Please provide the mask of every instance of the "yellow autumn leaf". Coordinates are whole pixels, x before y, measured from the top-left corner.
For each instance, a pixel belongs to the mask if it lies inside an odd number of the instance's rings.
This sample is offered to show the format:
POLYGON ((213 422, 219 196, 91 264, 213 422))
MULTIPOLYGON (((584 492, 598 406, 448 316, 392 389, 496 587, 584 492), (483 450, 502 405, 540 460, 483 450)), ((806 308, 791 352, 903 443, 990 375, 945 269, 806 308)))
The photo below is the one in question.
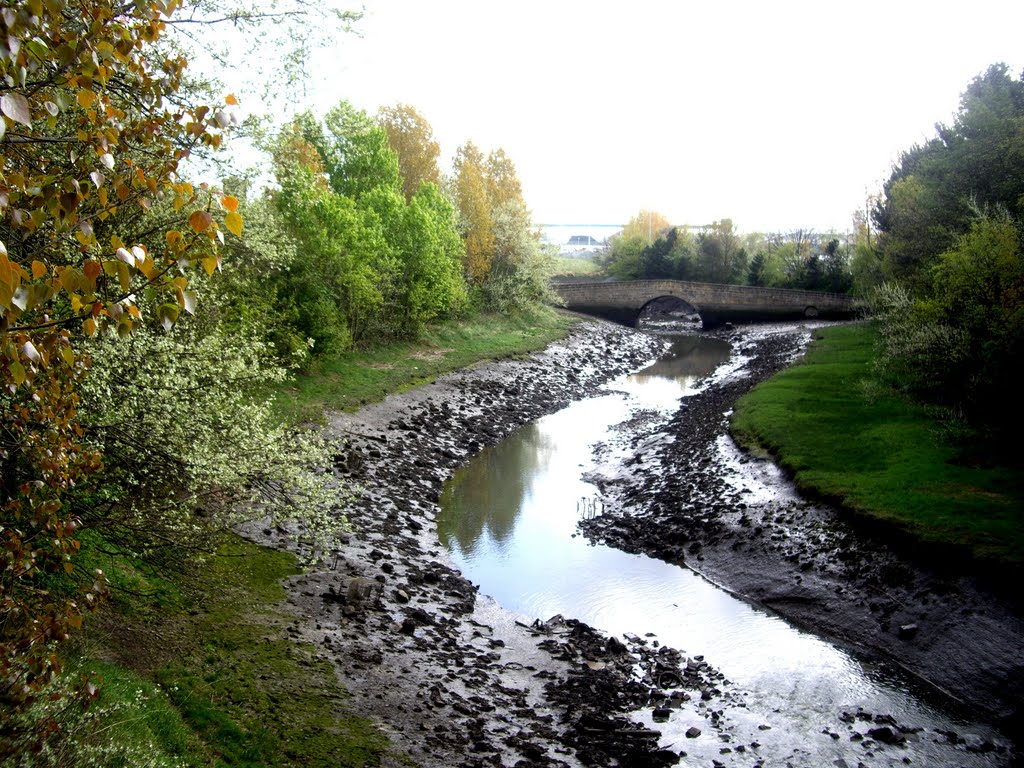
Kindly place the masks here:
POLYGON ((77 103, 84 109, 89 109, 96 100, 97 96, 92 90, 84 89, 77 94, 77 103))
POLYGON ((228 94, 225 98, 225 103, 228 105, 237 105, 239 104, 238 100, 234 94, 228 94))
POLYGON ((83 330, 87 336, 92 336, 95 332, 97 325, 95 320, 91 316, 83 322, 83 330))
POLYGON ((212 276, 219 266, 219 257, 214 256, 203 257, 202 262, 203 266, 208 275, 212 276))
POLYGON ((26 371, 23 365, 17 361, 9 361, 8 366, 9 374, 14 384, 19 385, 25 381, 26 377, 26 371))
POLYGON ((116 263, 119 282, 122 291, 126 292, 129 290, 131 281, 131 272, 127 264, 119 261, 116 263))
POLYGON ((241 215, 236 212, 231 212, 226 215, 224 221, 225 225, 230 232, 236 236, 241 237, 243 222, 241 215))
POLYGON ((239 200, 235 197, 226 195, 220 199, 222 207, 231 212, 236 212, 239 205, 239 200))

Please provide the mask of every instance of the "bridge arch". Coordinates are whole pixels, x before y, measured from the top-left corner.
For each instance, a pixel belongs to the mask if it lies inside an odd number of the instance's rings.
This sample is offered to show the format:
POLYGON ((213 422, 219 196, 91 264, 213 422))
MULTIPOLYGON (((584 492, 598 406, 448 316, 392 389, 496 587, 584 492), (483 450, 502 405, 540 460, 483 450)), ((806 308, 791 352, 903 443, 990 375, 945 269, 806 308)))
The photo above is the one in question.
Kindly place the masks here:
POLYGON ((701 317, 700 307, 695 303, 680 295, 667 293, 652 298, 642 305, 637 312, 636 325, 641 325, 647 319, 658 319, 662 317, 671 318, 679 321, 696 316, 701 317))

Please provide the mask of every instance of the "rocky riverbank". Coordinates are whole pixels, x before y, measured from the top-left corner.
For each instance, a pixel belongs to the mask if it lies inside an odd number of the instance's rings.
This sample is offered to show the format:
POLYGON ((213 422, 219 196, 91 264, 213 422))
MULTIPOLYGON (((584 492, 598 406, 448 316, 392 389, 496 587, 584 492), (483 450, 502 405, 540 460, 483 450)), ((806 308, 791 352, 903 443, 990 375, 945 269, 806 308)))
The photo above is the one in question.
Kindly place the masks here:
MULTIPOLYGON (((530 358, 484 364, 331 420, 329 431, 340 439, 335 468, 354 495, 346 511, 352 528, 343 547, 320 566, 292 580, 288 587, 297 618, 285 631, 319 647, 351 694, 352 709, 381 723, 397 750, 421 766, 482 766, 673 765, 684 753, 682 744, 660 749, 656 724, 684 700, 697 702, 709 724, 716 722, 725 684, 711 659, 691 658, 640 638, 610 639, 571 619, 513 616, 483 596, 455 570, 439 543, 434 522, 442 486, 454 470, 485 445, 494 444, 524 424, 595 391, 602 383, 652 360, 665 346, 658 338, 604 324, 580 325, 568 340, 530 358), (646 707, 655 727, 637 725, 624 715, 646 707)), ((833 513, 794 499, 755 503, 747 489, 725 485, 719 471, 725 462, 758 465, 724 449, 725 412, 742 391, 791 361, 806 341, 806 334, 741 332, 725 332, 740 351, 730 369, 668 423, 642 422, 621 433, 635 451, 625 470, 597 476, 613 512, 590 522, 587 534, 623 548, 690 565, 736 591, 845 641, 870 649, 872 644, 854 636, 854 624, 869 618, 896 650, 934 636, 928 616, 906 611, 925 604, 938 613, 941 594, 967 587, 946 580, 932 584, 926 575, 843 532, 833 513), (910 585, 894 594, 893 574, 910 585), (876 580, 887 575, 882 594, 895 600, 879 598, 876 580), (836 616, 850 607, 851 619, 836 616)), ((970 676, 1007 674, 1014 645, 1005 643, 990 657, 1005 665, 985 672, 990 655, 963 662, 965 687, 970 676)), ((956 609, 963 631, 974 629, 982 616, 993 629, 1013 617, 991 613, 987 604, 978 613, 956 609)), ((756 742, 722 745, 732 764, 761 765, 756 742)), ((877 731, 882 741, 887 723, 853 724, 850 733, 877 731)), ((287 537, 266 529, 260 537, 283 546, 287 537)))
MULTIPOLYGON (((890 546, 891 536, 829 506, 800 498, 769 462, 752 459, 736 449, 727 434, 728 411, 743 392, 791 362, 806 341, 797 334, 752 326, 730 334, 739 356, 732 370, 712 381, 699 395, 688 399, 667 426, 631 433, 632 457, 626 460, 628 471, 595 472, 589 479, 600 486, 610 513, 583 523, 588 536, 629 552, 642 552, 673 563, 685 564, 737 595, 770 608, 791 621, 856 649, 860 654, 896 663, 964 706, 1000 722, 1007 735, 1019 732, 1024 686, 1024 629, 1019 606, 991 592, 970 571, 970 564, 925 562, 902 546, 890 546)), ((843 439, 842 435, 822 435, 822 439, 843 439)))
MULTIPOLYGON (((659 688, 656 680, 641 683, 634 670, 669 664, 664 651, 639 640, 629 646, 562 617, 542 622, 511 615, 484 597, 454 569, 438 542, 435 525, 441 488, 453 471, 481 448, 497 442, 521 426, 595 391, 598 386, 655 358, 665 346, 660 339, 607 324, 589 323, 578 326, 567 340, 529 358, 482 364, 352 413, 333 415, 328 430, 341 441, 335 470, 354 494, 346 512, 352 528, 341 550, 288 585, 297 620, 286 631, 319 647, 351 694, 350 708, 379 722, 396 748, 422 767, 486 766, 672 765, 680 755, 658 747, 658 732, 628 721, 622 714, 655 701, 659 688)), ((673 684, 709 689, 713 671, 703 666, 699 672, 672 678, 673 684)), ((286 532, 265 529, 256 538, 287 547, 286 532)))

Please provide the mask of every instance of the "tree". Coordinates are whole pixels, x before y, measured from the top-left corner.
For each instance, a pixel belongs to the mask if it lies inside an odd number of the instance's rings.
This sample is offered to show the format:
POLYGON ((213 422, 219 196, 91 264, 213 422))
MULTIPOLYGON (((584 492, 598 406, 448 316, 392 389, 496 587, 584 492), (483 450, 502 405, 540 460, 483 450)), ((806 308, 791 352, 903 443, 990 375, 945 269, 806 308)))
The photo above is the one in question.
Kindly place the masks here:
POLYGON ((971 82, 961 98, 959 110, 952 125, 936 125, 938 136, 905 152, 884 187, 884 197, 875 207, 872 215, 880 231, 879 244, 888 278, 905 281, 917 294, 927 290, 929 270, 939 254, 948 249, 958 237, 969 231, 978 208, 1002 205, 1015 219, 1024 215, 1024 81, 1012 78, 1005 64, 996 64, 971 82))
POLYGON ((553 271, 553 261, 550 253, 542 247, 539 233, 531 227, 530 216, 522 198, 509 200, 492 211, 492 224, 495 237, 495 255, 486 281, 481 288, 487 308, 503 312, 522 310, 540 302, 555 303, 555 295, 548 284, 553 271))
POLYGON ((767 259, 766 254, 762 251, 758 251, 750 263, 747 280, 747 285, 758 286, 762 286, 766 285, 765 266, 767 259))
POLYGON ((652 244, 657 237, 672 226, 669 220, 661 213, 645 209, 641 209, 623 228, 622 237, 627 239, 636 237, 644 239, 645 244, 652 244))
POLYGON ((424 182, 411 200, 406 214, 405 237, 404 281, 406 288, 407 325, 411 332, 418 332, 423 324, 435 319, 458 314, 467 302, 466 285, 462 275, 464 245, 458 233, 455 209, 432 182, 424 182))
MULTIPOLYGON (((344 194, 337 193, 325 185, 322 158, 295 127, 282 136, 274 162, 281 189, 275 196, 275 202, 294 238, 301 244, 306 257, 281 276, 283 293, 295 310, 297 327, 303 335, 314 340, 315 350, 322 354, 346 351, 366 337, 384 304, 398 266, 383 234, 379 216, 344 194), (295 164, 295 158, 306 158, 307 164, 295 164)), ((335 177, 344 181, 345 170, 339 168, 335 177)))
POLYGON ((932 270, 933 291, 927 298, 915 299, 897 284, 885 284, 874 296, 874 312, 881 327, 880 368, 892 385, 928 401, 942 405, 1001 436, 1015 439, 1024 423, 1024 411, 1016 394, 1018 361, 1024 352, 1024 250, 1021 227, 1004 211, 980 216, 967 234, 960 237, 954 247, 939 255, 932 270))
POLYGON ((625 237, 622 232, 611 237, 608 252, 601 258, 604 268, 610 276, 623 280, 641 279, 643 266, 643 255, 647 247, 646 237, 639 236, 625 237))
POLYGON ((486 175, 488 196, 492 210, 497 210, 510 204, 514 205, 525 204, 522 193, 522 188, 514 164, 504 151, 500 148, 489 153, 486 165, 486 175))
POLYGON ((407 201, 411 202, 423 183, 441 184, 441 174, 437 163, 440 153, 440 146, 434 138, 431 126, 413 107, 405 104, 399 104, 393 107, 383 107, 378 111, 377 120, 387 134, 389 145, 397 155, 402 182, 403 193, 407 201))
POLYGON ((746 275, 746 252, 742 249, 740 240, 730 219, 723 219, 715 222, 698 236, 698 273, 701 280, 726 284, 741 281, 746 275))
POLYGON ((477 286, 483 283, 488 274, 494 254, 495 239, 491 214, 490 191, 483 153, 471 142, 467 142, 457 150, 453 163, 454 167, 453 192, 460 219, 460 227, 465 243, 465 272, 470 285, 477 286))
POLYGON ((384 130, 345 102, 327 114, 325 126, 308 114, 300 115, 278 141, 275 166, 281 190, 273 198, 286 226, 307 256, 274 276, 278 297, 288 304, 296 333, 314 340, 314 354, 337 353, 356 345, 398 336, 415 336, 426 322, 459 312, 467 299, 462 273, 463 250, 452 208, 432 183, 423 182, 409 203, 404 199, 396 155, 387 142, 384 130))
POLYGON ((135 3, 130 11, 104 0, 82 4, 31 1, 3 9, 4 44, 0 45, 0 377, 0 462, 0 703, 13 709, 27 707, 61 669, 53 648, 81 624, 83 608, 95 602, 104 585, 99 573, 82 596, 58 597, 41 588, 42 580, 74 572, 80 524, 64 501, 68 491, 99 467, 99 455, 87 445, 79 418, 80 384, 89 367, 82 338, 109 330, 127 336, 149 322, 171 328, 181 312, 193 313, 197 299, 188 282, 188 268, 201 264, 209 274, 219 268, 218 248, 227 230, 237 236, 243 226, 236 199, 181 180, 178 167, 197 148, 217 149, 231 120, 226 107, 192 106, 181 94, 186 62, 182 56, 160 54, 157 45, 176 6, 156 1, 135 3), (168 200, 167 210, 153 212, 159 197, 168 200))
POLYGON ((368 191, 382 187, 399 191, 402 187, 398 156, 389 144, 387 132, 363 111, 355 108, 348 101, 342 101, 326 114, 322 133, 313 142, 319 152, 334 192, 357 199, 368 191))

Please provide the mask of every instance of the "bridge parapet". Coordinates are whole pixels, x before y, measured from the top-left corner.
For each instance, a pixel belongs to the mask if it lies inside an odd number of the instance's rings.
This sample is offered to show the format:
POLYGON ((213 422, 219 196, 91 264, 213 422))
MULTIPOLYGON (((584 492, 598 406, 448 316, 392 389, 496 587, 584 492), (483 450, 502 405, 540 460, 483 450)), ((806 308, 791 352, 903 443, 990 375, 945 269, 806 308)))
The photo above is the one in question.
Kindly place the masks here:
POLYGON ((608 318, 627 325, 634 325, 644 307, 656 298, 675 297, 692 306, 708 327, 729 320, 763 320, 797 318, 810 316, 831 317, 851 317, 858 311, 854 299, 846 295, 784 288, 769 288, 671 280, 634 280, 636 281, 558 283, 553 286, 569 309, 608 318))

